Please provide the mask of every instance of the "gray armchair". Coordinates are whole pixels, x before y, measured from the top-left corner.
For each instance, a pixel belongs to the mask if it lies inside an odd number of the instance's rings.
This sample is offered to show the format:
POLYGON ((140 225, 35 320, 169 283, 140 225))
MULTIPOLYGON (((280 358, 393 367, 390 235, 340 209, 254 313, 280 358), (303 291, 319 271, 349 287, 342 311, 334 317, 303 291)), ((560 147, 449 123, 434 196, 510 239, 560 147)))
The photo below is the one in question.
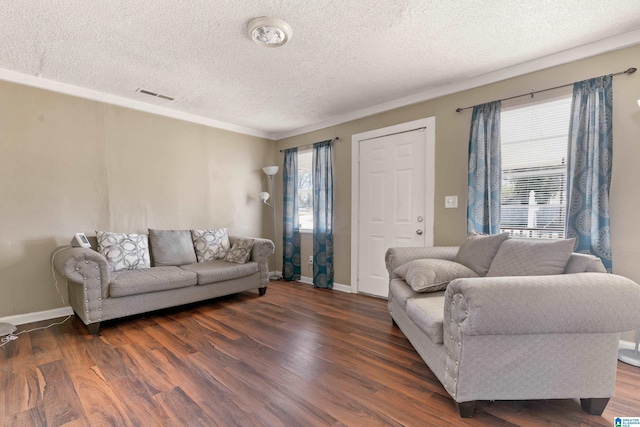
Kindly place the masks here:
POLYGON ((445 291, 426 293, 414 292, 404 279, 394 273, 397 267, 416 259, 433 258, 455 261, 458 247, 436 247, 432 248, 390 248, 385 256, 390 277, 389 310, 394 323, 398 325, 456 403, 462 417, 471 417, 477 400, 516 400, 580 398, 584 409, 591 414, 601 414, 615 389, 619 333, 640 327, 640 285, 626 278, 606 273, 590 272, 604 270, 597 258, 579 254, 572 254, 563 275, 459 278, 451 281, 445 291))

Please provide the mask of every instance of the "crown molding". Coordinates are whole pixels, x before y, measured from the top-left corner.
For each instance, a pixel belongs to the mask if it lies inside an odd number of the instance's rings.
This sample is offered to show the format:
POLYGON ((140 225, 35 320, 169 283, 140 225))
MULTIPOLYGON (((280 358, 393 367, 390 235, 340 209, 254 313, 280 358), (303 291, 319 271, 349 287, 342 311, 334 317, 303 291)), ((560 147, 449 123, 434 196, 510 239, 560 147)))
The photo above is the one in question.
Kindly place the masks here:
MULTIPOLYGON (((465 80, 452 83, 391 101, 331 118, 314 124, 287 131, 275 133, 274 138, 278 140, 303 134, 337 125, 409 105, 415 104, 459 92, 556 66, 572 62, 627 47, 640 43, 640 29, 621 34, 543 57, 498 70, 465 80)), ((637 68, 638 64, 629 64, 637 68)))
POLYGON ((215 128, 272 140, 275 134, 264 131, 237 125, 171 109, 154 105, 131 99, 98 91, 30 75, 10 70, 0 68, 0 80, 11 82, 86 99, 167 117, 215 128))
POLYGON ((391 101, 330 118, 310 125, 280 132, 269 132, 233 124, 150 104, 127 98, 9 70, 0 68, 0 80, 16 83, 91 100, 185 121, 210 127, 272 140, 278 140, 311 132, 395 109, 478 87, 552 67, 583 59, 630 46, 640 43, 640 29, 638 29, 526 62, 468 79, 441 86, 391 101))

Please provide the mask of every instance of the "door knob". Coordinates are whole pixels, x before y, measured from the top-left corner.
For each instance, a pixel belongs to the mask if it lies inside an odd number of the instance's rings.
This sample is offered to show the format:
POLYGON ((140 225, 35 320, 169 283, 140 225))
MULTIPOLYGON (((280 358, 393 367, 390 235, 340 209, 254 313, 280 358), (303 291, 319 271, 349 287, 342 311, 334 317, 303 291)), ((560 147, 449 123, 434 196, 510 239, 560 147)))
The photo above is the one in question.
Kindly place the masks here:
POLYGON ((423 234, 423 230, 422 229, 418 229, 417 231, 416 229, 416 234, 421 235, 423 234))

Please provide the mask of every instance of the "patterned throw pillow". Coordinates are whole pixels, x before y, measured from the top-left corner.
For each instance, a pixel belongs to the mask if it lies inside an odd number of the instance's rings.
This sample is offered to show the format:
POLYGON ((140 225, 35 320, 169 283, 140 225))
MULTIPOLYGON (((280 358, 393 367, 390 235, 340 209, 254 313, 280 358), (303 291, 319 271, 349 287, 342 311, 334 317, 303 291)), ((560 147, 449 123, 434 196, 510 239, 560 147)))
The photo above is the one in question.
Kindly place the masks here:
POLYGON ((98 246, 98 252, 105 256, 112 271, 130 270, 141 269, 150 267, 150 259, 148 241, 147 235, 142 234, 136 234, 116 233, 100 231, 96 231, 98 246))
POLYGON ((478 274, 469 268, 456 262, 439 259, 418 259, 407 263, 395 269, 394 273, 405 280, 415 292, 434 292, 446 289, 449 282, 458 278, 463 278, 478 277, 478 274))
POLYGON ((224 259, 226 261, 240 264, 244 264, 250 259, 252 247, 253 247, 254 239, 238 238, 234 243, 231 249, 226 255, 224 259))
POLYGON ((230 249, 230 242, 228 237, 227 228, 203 230, 191 230, 191 234, 197 258, 197 262, 219 259, 223 259, 230 249))

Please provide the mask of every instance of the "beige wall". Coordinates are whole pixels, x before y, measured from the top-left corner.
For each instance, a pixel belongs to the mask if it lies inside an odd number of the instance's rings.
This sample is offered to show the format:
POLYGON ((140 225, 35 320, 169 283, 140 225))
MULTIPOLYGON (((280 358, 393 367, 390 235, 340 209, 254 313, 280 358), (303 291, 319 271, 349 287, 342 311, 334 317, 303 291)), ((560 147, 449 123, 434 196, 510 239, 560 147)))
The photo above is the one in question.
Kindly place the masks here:
MULTIPOLYGON (((262 236, 266 212, 257 195, 267 184, 261 168, 275 160, 274 145, 271 141, 15 84, 0 81, 0 243, 0 317, 46 310, 63 306, 52 282, 49 258, 57 247, 68 244, 75 231, 93 235, 97 229, 124 232, 146 232, 146 228, 181 229, 228 226, 232 234, 262 236)), ((61 282, 61 289, 66 299, 66 286, 61 282)))
MULTIPOLYGON (((269 212, 257 201, 257 193, 268 185, 260 168, 269 164, 282 164, 281 149, 311 143, 339 136, 341 140, 335 143, 335 282, 350 285, 351 135, 435 115, 436 123, 435 245, 458 245, 465 237, 466 170, 470 109, 458 114, 454 109, 628 69, 640 55, 640 45, 613 52, 282 140, 274 142, 0 81, 0 291, 0 317, 61 307, 50 276, 49 257, 56 247, 66 244, 76 230, 93 235, 96 228, 142 233, 147 227, 182 228, 228 225, 234 233, 272 237, 269 212), (444 209, 444 195, 459 195, 459 209, 444 209)), ((640 232, 633 221, 640 210, 640 192, 635 188, 640 180, 640 107, 640 73, 630 76, 619 76, 614 78, 614 165, 611 204, 614 271, 640 282, 640 270, 634 267, 640 257, 640 232)), ((278 235, 281 235, 282 169, 275 178, 278 235)), ((311 253, 311 235, 302 234, 302 275, 309 276, 306 261, 311 253)), ((503 108, 529 101, 524 98, 503 103, 503 108)), ((278 270, 281 266, 282 241, 278 239, 278 270)), ((546 97, 569 93, 565 91, 545 93, 546 97)))
MULTIPOLYGON (((455 113, 456 107, 465 107, 536 90, 543 89, 624 70, 630 67, 640 67, 640 44, 632 47, 503 81, 331 127, 278 141, 275 148, 282 149, 315 142, 338 136, 341 140, 335 143, 335 282, 350 285, 351 145, 351 135, 431 116, 436 117, 435 226, 435 245, 457 245, 465 238, 466 228, 467 153, 471 110, 455 113), (444 209, 445 195, 459 195, 459 209, 444 209)), ((634 222, 640 211, 640 192, 636 189, 640 178, 640 109, 636 101, 640 96, 640 72, 630 76, 625 75, 614 77, 614 167, 611 197, 612 244, 614 272, 624 275, 640 283, 640 269, 636 268, 640 255, 640 230, 634 222)), ((302 235, 303 276, 306 272, 306 261, 311 253, 311 239, 309 235, 302 235)), ((536 100, 572 92, 569 88, 535 96, 536 100)), ((527 97, 502 103, 504 108, 530 101, 527 97)), ((282 154, 277 159, 282 165, 282 154)))

